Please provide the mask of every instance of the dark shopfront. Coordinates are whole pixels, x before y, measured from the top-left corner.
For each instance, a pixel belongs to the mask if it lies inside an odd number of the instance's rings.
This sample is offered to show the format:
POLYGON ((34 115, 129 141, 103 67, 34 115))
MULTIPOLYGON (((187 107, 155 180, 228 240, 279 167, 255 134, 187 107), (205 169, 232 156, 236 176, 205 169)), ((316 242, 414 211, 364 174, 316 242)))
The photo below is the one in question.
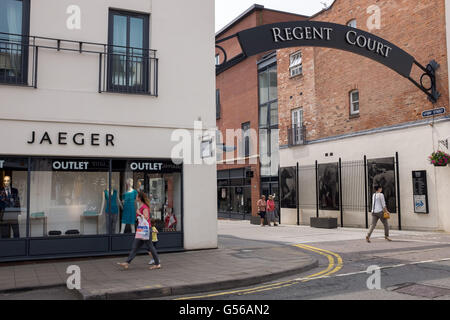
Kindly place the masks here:
POLYGON ((158 251, 162 252, 183 250, 183 186, 182 166, 165 159, 132 160, 128 159, 72 158, 12 157, 0 157, 0 261, 16 261, 55 258, 125 254, 130 250, 135 230, 135 215, 137 207, 135 200, 138 191, 144 191, 149 197, 151 204, 151 216, 158 231, 158 251))
POLYGON ((251 168, 238 168, 240 169, 222 170, 217 172, 218 208, 218 214, 219 218, 225 218, 245 220, 250 219, 252 210, 252 192, 251 179, 248 173, 251 172, 251 168))

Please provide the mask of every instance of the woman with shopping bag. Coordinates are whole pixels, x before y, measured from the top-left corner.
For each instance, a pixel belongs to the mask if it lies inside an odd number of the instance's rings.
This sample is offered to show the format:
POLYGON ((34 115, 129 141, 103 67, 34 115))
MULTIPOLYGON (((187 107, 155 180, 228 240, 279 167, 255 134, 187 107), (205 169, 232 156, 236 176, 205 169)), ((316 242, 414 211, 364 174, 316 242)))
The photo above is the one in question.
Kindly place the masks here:
POLYGON ((372 197, 372 223, 368 233, 366 237, 366 241, 370 244, 370 238, 377 224, 380 219, 384 226, 385 238, 388 242, 392 241, 389 237, 389 228, 388 219, 390 219, 390 214, 387 209, 384 195, 382 192, 382 186, 375 186, 375 192, 372 197))
POLYGON ((128 269, 131 262, 135 257, 138 251, 143 245, 146 246, 149 255, 152 255, 155 262, 155 264, 149 268, 151 270, 156 269, 160 269, 161 267, 158 255, 155 249, 151 240, 151 233, 150 210, 150 202, 147 196, 144 192, 139 192, 137 199, 140 206, 140 209, 136 211, 137 215, 138 225, 136 232, 135 238, 133 243, 132 250, 129 255, 127 261, 123 263, 118 263, 124 270, 128 269))

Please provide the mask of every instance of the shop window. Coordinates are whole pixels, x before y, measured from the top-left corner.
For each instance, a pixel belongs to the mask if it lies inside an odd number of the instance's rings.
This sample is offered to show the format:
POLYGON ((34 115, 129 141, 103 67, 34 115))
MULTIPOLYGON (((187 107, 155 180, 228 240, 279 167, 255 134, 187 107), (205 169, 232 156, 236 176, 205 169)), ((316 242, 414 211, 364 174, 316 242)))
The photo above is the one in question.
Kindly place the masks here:
POLYGON ((109 20, 109 57, 108 64, 109 68, 108 72, 109 76, 108 91, 115 92, 129 92, 131 93, 148 91, 150 51, 149 48, 149 15, 111 10, 109 20))
POLYGON ((290 77, 294 77, 302 74, 302 55, 301 50, 290 55, 290 63, 289 67, 290 77))
POLYGON ((1 0, 0 5, 0 83, 19 84, 27 84, 28 58, 28 38, 27 38, 29 26, 29 0, 1 0))
POLYGON ((150 215, 152 220, 152 224, 157 228, 159 232, 173 232, 182 231, 181 226, 182 205, 181 200, 181 194, 182 190, 181 177, 182 166, 173 164, 171 161, 117 160, 113 160, 113 165, 112 180, 118 181, 118 193, 124 206, 119 219, 120 231, 122 233, 135 232, 135 219, 137 207, 137 203, 135 203, 135 195, 142 191, 146 194, 150 202, 150 215))
POLYGON ((350 115, 353 116, 359 115, 360 108, 359 101, 359 92, 358 90, 354 90, 350 92, 350 115))
POLYGON ((10 158, 0 158, 0 239, 22 238, 26 236, 27 204, 27 195, 28 159, 10 158))
POLYGON ((42 159, 32 159, 30 182, 30 237, 54 236, 95 235, 106 234, 109 216, 104 213, 102 209, 103 199, 109 188, 109 161, 105 160, 79 159, 42 159))

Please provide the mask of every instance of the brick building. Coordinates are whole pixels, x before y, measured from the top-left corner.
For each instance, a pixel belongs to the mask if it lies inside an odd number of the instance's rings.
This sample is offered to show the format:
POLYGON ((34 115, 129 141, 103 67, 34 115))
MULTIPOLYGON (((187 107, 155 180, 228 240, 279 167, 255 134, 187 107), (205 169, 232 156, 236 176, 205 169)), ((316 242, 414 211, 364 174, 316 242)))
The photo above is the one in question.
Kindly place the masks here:
MULTIPOLYGON (((218 69, 216 73, 217 127, 223 137, 218 137, 219 146, 223 144, 222 152, 218 152, 218 202, 219 216, 241 219, 249 219, 251 215, 256 216, 257 210, 255 205, 261 193, 268 194, 278 193, 278 142, 277 127, 278 129, 276 70, 276 53, 267 53, 243 59, 240 55, 241 51, 238 41, 234 38, 219 44, 226 52, 229 63, 218 69), (260 161, 261 152, 266 159, 262 167, 260 161), (226 134, 226 130, 237 130, 234 135, 226 134), (272 130, 275 135, 271 141, 267 138, 272 130), (263 143, 259 142, 259 135, 263 135, 263 143), (258 87, 259 83, 264 83, 262 89, 258 87)), ((242 30, 276 22, 306 19, 304 16, 267 9, 260 5, 254 5, 247 10, 216 34, 216 42, 226 38, 242 30)), ((223 51, 216 49, 216 61, 220 63, 224 60, 223 51)))
MULTIPOLYGON (((281 208, 282 223, 294 223, 309 224, 310 218, 316 216, 337 218, 340 224, 346 226, 363 226, 368 223, 366 210, 370 205, 371 188, 381 176, 384 182, 391 180, 386 186, 392 194, 391 208, 394 213, 390 223, 395 227, 420 230, 449 230, 450 226, 448 199, 450 175, 450 167, 433 167, 428 160, 428 155, 439 149, 448 152, 448 141, 450 137, 449 90, 445 0, 420 0, 377 1, 373 7, 374 1, 362 0, 336 0, 333 5, 312 17, 310 21, 321 21, 347 25, 369 32, 389 41, 414 56, 417 61, 425 66, 434 58, 440 65, 437 74, 437 86, 441 96, 436 104, 432 104, 424 93, 406 79, 384 66, 364 57, 335 49, 306 47, 277 50, 280 161, 281 167, 293 167, 299 165, 299 209, 281 208), (412 176, 414 171, 425 171, 428 188, 427 209, 420 210, 417 206, 424 203, 417 200, 412 176), (431 118, 423 117, 422 112, 439 107, 445 107, 445 113, 431 118), (368 29, 376 18, 380 18, 379 28, 368 29)), ((422 71, 416 67, 411 75, 415 78, 420 78, 422 71)))

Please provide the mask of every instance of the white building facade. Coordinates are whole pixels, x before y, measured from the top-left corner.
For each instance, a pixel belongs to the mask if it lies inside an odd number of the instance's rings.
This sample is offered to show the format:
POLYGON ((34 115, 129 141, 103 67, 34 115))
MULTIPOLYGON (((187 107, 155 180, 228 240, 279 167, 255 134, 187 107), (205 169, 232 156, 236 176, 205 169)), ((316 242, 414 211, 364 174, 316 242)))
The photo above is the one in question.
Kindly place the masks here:
POLYGON ((215 165, 193 163, 200 137, 194 137, 194 121, 202 121, 204 129, 215 127, 214 18, 214 5, 213 1, 119 0, 96 1, 80 0, 5 0, 0 3, 0 123, 0 175, 1 221, 0 260, 24 260, 71 256, 121 254, 130 249, 135 229, 136 193, 142 191, 150 197, 152 221, 159 230, 159 250, 168 251, 217 248, 217 229, 216 172, 215 165), (192 136, 192 161, 181 152, 174 157, 173 151, 181 142, 172 138, 174 131, 180 129, 192 136))

